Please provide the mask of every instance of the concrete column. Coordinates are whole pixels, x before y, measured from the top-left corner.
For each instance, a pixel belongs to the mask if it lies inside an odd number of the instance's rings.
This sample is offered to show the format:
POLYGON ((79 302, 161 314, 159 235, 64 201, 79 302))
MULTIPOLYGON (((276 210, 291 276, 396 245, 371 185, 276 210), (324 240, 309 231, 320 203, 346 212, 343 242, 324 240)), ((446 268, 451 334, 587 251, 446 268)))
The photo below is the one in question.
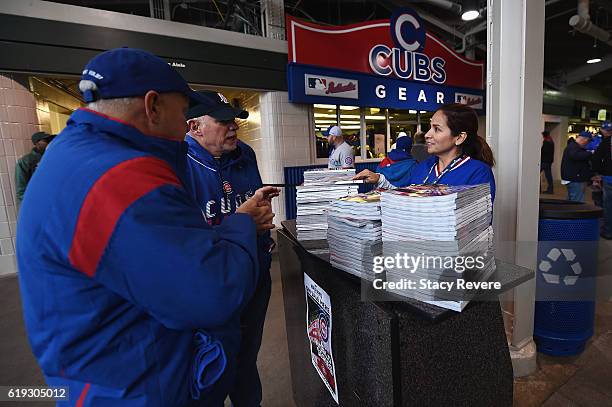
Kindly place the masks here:
MULTIPOLYGON (((490 141, 497 160, 495 171, 498 189, 496 197, 494 221, 498 258, 536 270, 539 185, 539 167, 541 139, 536 137, 541 131, 545 7, 544 2, 524 0, 509 1, 497 0, 488 0, 488 60, 487 137, 490 141)), ((515 376, 524 376, 536 370, 535 347, 532 339, 535 295, 535 281, 533 280, 516 288, 510 296, 510 304, 504 307, 511 314, 510 345, 515 376)))
MULTIPOLYGON (((289 103, 287 92, 265 92, 260 95, 261 135, 259 142, 251 145, 257 153, 258 164, 264 183, 284 183, 284 167, 310 165, 313 161, 311 144, 314 140, 314 133, 311 128, 311 124, 309 116, 308 105, 295 104, 289 103)), ((273 208, 275 215, 275 223, 279 226, 281 221, 286 219, 285 210, 285 191, 281 189, 281 195, 274 203, 273 208)))
POLYGON ((15 191, 15 165, 17 160, 32 149, 31 135, 41 129, 37 112, 36 100, 27 87, 27 83, 24 77, 6 74, 0 74, 0 131, 2 139, 0 145, 0 275, 16 273, 15 256, 15 238, 17 210, 15 191))

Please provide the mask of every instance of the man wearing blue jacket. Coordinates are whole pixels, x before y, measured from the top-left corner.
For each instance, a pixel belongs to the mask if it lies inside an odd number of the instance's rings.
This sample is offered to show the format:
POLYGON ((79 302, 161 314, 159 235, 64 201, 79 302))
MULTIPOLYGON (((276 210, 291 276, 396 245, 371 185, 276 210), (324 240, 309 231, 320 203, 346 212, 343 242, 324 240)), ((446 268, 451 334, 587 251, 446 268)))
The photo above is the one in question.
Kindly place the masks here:
POLYGON ((49 385, 69 387, 70 398, 57 405, 98 406, 223 406, 227 358, 216 332, 223 333, 251 298, 258 279, 257 233, 273 228, 269 197, 277 192, 273 189, 261 189, 220 226, 210 227, 184 188, 186 147, 183 141, 188 100, 204 102, 165 61, 144 51, 122 47, 96 56, 85 66, 79 87, 88 106, 73 113, 66 127, 48 148, 25 193, 17 228, 17 257, 25 320, 30 343, 49 385))
MULTIPOLYGON (((238 140, 236 119, 246 119, 249 112, 232 107, 226 98, 220 93, 209 91, 200 91, 199 96, 209 102, 193 104, 187 115, 189 132, 186 137, 188 148, 187 173, 187 187, 205 215, 206 220, 212 225, 222 225, 233 218, 234 214, 241 204, 263 186, 254 151, 246 144, 238 140)), ((270 267, 273 242, 268 232, 258 237, 258 256, 260 276, 255 294, 239 319, 236 319, 233 331, 229 329, 221 339, 228 354, 228 371, 235 372, 234 383, 230 392, 230 398, 235 407, 259 406, 262 398, 262 390, 256 363, 257 355, 261 345, 264 322, 271 291, 270 267)))

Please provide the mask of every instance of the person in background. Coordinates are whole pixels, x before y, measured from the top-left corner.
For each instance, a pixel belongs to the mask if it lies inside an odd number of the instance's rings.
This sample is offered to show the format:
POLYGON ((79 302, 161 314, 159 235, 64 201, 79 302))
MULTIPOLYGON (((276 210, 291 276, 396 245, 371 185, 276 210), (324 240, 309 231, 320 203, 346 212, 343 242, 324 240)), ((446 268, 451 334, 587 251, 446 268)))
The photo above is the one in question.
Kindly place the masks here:
POLYGON ((332 126, 323 134, 327 136, 329 145, 333 147, 329 157, 328 169, 343 169, 354 168, 354 154, 353 149, 344 139, 341 128, 338 126, 332 126))
MULTIPOLYGON (((592 178, 591 191, 592 198, 593 202, 596 206, 603 207, 603 181, 601 176, 597 175, 592 178)), ((587 145, 586 150, 593 153, 595 152, 602 141, 603 137, 604 130, 604 126, 610 126, 610 121, 604 121, 601 127, 599 132, 595 134, 591 142, 587 145)))
POLYGON ((250 301, 258 280, 257 235, 274 227, 269 199, 279 191, 270 187, 260 189, 219 226, 210 227, 184 185, 186 163, 185 116, 190 100, 206 103, 166 61, 147 52, 130 48, 118 48, 98 54, 83 69, 79 88, 87 107, 76 110, 41 162, 27 189, 17 225, 16 249, 25 324, 32 349, 49 386, 67 386, 72 406, 222 406, 225 398, 211 401, 210 395, 226 381, 226 355, 214 331, 225 329, 250 301))
MULTIPOLYGON (((231 106, 226 98, 220 93, 209 91, 203 91, 198 94, 209 102, 194 104, 186 114, 188 129, 186 140, 188 145, 187 178, 186 187, 201 209, 209 225, 219 225, 227 219, 231 218, 241 204, 254 195, 256 190, 263 186, 253 149, 238 139, 236 118, 245 119, 250 115, 247 111, 231 106)), ((234 324, 229 326, 221 338, 228 359, 227 374, 235 377, 229 388, 229 396, 234 406, 260 406, 262 398, 262 389, 257 367, 257 357, 261 344, 265 318, 271 291, 270 267, 271 263, 271 251, 274 245, 269 232, 258 235, 258 248, 259 280, 253 297, 241 314, 236 316, 234 324)))
POLYGON ((365 170, 356 175, 353 179, 363 179, 369 183, 375 183, 380 188, 394 188, 406 186, 412 184, 445 184, 454 186, 459 185, 477 185, 489 182, 490 186, 492 201, 495 197, 495 180, 491 169, 495 163, 492 151, 484 139, 478 136, 478 116, 472 108, 462 104, 450 104, 441 106, 432 116, 430 129, 425 136, 428 152, 432 156, 415 167, 409 176, 404 177, 393 183, 389 182, 384 175, 365 170))
POLYGON ((602 140, 598 147, 591 158, 592 168, 601 178, 603 194, 602 206, 604 210, 604 223, 602 228, 601 235, 604 239, 612 240, 612 122, 606 120, 601 127, 602 140))
POLYGON ((543 171, 547 181, 547 189, 542 193, 549 194, 553 194, 554 192, 552 172, 552 164, 554 161, 554 143, 550 135, 549 131, 544 130, 542 133, 543 139, 541 149, 541 172, 543 171))
POLYGON ((406 132, 402 132, 404 131, 397 133, 396 141, 391 145, 390 150, 392 150, 396 149, 398 140, 404 137, 409 137, 406 132))
POLYGON ((26 188, 36 169, 45 151, 53 136, 45 132, 36 132, 31 136, 31 140, 34 146, 30 152, 19 159, 16 164, 15 171, 15 178, 16 194, 18 205, 22 202, 26 188))
POLYGON ((564 151, 561 166, 561 170, 562 184, 566 185, 568 193, 568 200, 580 202, 584 202, 584 195, 586 184, 591 178, 592 174, 590 163, 592 153, 586 150, 586 147, 592 138, 592 134, 586 130, 579 133, 574 142, 571 139, 564 151))
POLYGON ((376 173, 383 174, 388 181, 392 183, 396 182, 403 178, 408 177, 410 173, 417 163, 411 155, 412 142, 411 138, 406 136, 397 139, 396 148, 390 151, 384 159, 380 163, 376 170, 376 173))
POLYGON ((424 161, 431 155, 427 151, 427 147, 425 143, 425 133, 421 132, 417 132, 414 137, 414 142, 412 146, 411 153, 414 159, 419 163, 424 161))
POLYGON ((592 139, 587 145, 585 149, 590 152, 594 152, 600 144, 602 140, 602 131, 603 127, 606 123, 605 121, 599 131, 597 134, 594 134, 592 139))

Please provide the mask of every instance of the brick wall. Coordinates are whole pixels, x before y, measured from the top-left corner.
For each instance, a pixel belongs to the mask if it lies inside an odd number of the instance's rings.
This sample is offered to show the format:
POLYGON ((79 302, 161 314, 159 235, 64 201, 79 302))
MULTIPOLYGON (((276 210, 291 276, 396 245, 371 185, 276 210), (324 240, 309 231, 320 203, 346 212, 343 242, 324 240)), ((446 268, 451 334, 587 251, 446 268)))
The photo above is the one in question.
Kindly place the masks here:
POLYGON ((17 160, 32 149, 31 135, 42 128, 37 112, 37 103, 32 93, 28 90, 26 77, 18 75, 0 74, 0 131, 1 135, 0 152, 0 185, 2 190, 0 196, 0 275, 14 273, 16 269, 15 262, 15 236, 17 211, 15 193, 15 165, 17 160))

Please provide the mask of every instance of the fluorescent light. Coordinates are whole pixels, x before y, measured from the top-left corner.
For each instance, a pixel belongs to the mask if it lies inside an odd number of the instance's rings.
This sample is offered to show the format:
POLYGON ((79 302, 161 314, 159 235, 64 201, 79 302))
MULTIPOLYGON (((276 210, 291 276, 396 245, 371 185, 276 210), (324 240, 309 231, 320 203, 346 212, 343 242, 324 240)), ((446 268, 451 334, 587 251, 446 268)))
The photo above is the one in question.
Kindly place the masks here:
POLYGON ((477 19, 480 15, 478 11, 476 10, 468 10, 464 12, 461 17, 463 21, 471 21, 477 19))
POLYGON ((417 111, 415 110, 409 110, 409 114, 417 114, 417 111))
POLYGON ((340 116, 341 120, 344 119, 360 119, 360 115, 359 115, 341 114, 340 116))
POLYGON ((360 108, 356 106, 340 106, 340 110, 355 110, 360 108))
POLYGON ((358 129, 362 128, 358 125, 350 125, 348 126, 342 126, 343 131, 344 130, 358 129))
POLYGON ((334 114, 318 113, 314 113, 314 117, 317 118, 324 118, 322 117, 329 118, 336 118, 336 115, 334 114))
POLYGON ((315 109, 316 108, 329 109, 336 109, 336 105, 324 104, 314 104, 315 109))
POLYGON ((370 113, 372 114, 376 114, 380 112, 380 108, 370 108, 370 113))
POLYGON ((385 116, 379 115, 367 115, 366 114, 365 119, 370 120, 385 120, 385 116))
POLYGON ((427 111, 422 110, 418 113, 424 114, 422 113, 427 113, 427 111))
POLYGON ((599 63, 603 60, 602 59, 597 57, 595 58, 594 58, 587 60, 587 64, 592 64, 599 63))
POLYGON ((347 121, 342 120, 341 123, 341 125, 349 124, 347 125, 356 124, 360 124, 360 121, 351 120, 347 121))

